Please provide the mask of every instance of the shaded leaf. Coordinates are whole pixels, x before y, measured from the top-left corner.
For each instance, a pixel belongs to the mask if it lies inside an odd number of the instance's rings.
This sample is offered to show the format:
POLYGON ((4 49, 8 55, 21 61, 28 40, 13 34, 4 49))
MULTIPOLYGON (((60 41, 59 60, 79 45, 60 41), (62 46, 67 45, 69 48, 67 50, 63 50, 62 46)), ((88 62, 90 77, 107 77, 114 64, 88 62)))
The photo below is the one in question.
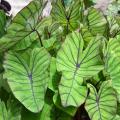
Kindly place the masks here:
POLYGON ((6 21, 6 17, 5 12, 0 10, 0 37, 2 37, 4 35, 5 31, 6 21))
POLYGON ((48 93, 47 91, 47 96, 46 97, 44 106, 41 112, 40 119, 41 120, 72 120, 72 117, 67 114, 59 109, 53 104, 52 97, 53 96, 50 91, 48 93))
POLYGON ((60 97, 58 93, 54 93, 56 94, 53 96, 53 101, 57 108, 58 108, 62 111, 68 114, 69 114, 69 115, 74 117, 77 111, 77 108, 71 106, 67 107, 63 107, 61 104, 61 102, 60 97))
POLYGON ((21 113, 21 108, 16 101, 12 100, 14 101, 11 101, 10 106, 8 105, 7 107, 9 108, 7 109, 4 102, 2 101, 0 101, 0 119, 3 120, 21 120, 21 116, 20 111, 21 113))
POLYGON ((57 89, 59 82, 59 76, 60 78, 59 74, 57 74, 56 62, 56 58, 52 57, 51 59, 50 68, 50 75, 49 88, 50 89, 55 92, 57 89))

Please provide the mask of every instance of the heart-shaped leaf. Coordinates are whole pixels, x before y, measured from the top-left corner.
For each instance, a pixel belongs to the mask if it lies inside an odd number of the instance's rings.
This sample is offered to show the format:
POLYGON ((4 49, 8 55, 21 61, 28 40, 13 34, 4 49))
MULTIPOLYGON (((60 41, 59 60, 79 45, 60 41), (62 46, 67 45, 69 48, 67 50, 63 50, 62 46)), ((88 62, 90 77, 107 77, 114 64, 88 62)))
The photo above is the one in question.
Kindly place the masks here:
POLYGON ((85 50, 83 52, 83 38, 81 35, 81 34, 73 32, 72 34, 68 35, 62 47, 59 51, 57 57, 57 70, 62 72, 62 76, 61 81, 59 86, 59 90, 61 98, 61 101, 64 106, 68 106, 70 105, 77 106, 81 105, 84 101, 87 93, 86 87, 80 85, 83 83, 83 78, 86 77, 90 77, 96 75, 99 71, 103 69, 103 65, 101 64, 100 57, 99 47, 100 45, 100 37, 94 38, 93 39, 89 44, 85 50))
POLYGON ((112 87, 110 84, 110 81, 105 81, 101 86, 99 91, 98 94, 94 86, 90 84, 88 84, 88 88, 90 89, 90 92, 86 101, 85 106, 86 109, 91 119, 92 120, 114 120, 112 119, 116 116, 117 108, 117 96, 116 92, 112 87))
POLYGON ((68 11, 66 11, 65 7, 62 5, 61 0, 57 0, 56 4, 54 1, 53 4, 53 8, 51 13, 54 20, 59 22, 62 26, 65 26, 67 30, 71 30, 75 29, 78 25, 79 22, 78 21, 80 18, 80 10, 81 4, 80 0, 75 1, 73 5, 72 4, 68 11))
POLYGON ((17 51, 18 50, 24 49, 30 46, 32 42, 40 38, 40 35, 38 30, 40 26, 41 27, 39 24, 41 22, 40 17, 42 14, 43 8, 44 10, 45 5, 43 1, 44 0, 35 0, 31 2, 29 3, 31 4, 29 4, 18 13, 14 18, 11 25, 8 28, 7 33, 4 37, 0 39, 0 50, 2 51, 6 49, 7 49, 15 44, 17 44, 16 47, 17 51))
POLYGON ((48 67, 50 62, 50 56, 47 51, 43 48, 35 48, 31 53, 30 57, 30 61, 23 58, 17 53, 11 51, 6 54, 4 63, 5 73, 4 77, 8 79, 8 82, 13 93, 18 100, 28 109, 33 112, 39 112, 42 108, 44 104, 44 98, 46 91, 49 78, 47 70, 48 67))

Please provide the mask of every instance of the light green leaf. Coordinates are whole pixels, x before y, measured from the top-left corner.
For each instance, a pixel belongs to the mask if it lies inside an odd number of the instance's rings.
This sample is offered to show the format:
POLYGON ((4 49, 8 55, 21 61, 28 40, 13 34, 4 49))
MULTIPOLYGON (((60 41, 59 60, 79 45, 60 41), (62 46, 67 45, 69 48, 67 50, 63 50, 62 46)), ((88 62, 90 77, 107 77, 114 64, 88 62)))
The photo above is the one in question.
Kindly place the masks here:
POLYGON ((47 40, 43 40, 43 46, 47 49, 53 46, 56 40, 56 37, 51 37, 51 38, 47 40))
POLYGON ((101 70, 103 69, 103 65, 101 64, 100 57, 99 47, 100 45, 100 40, 101 38, 99 36, 93 39, 89 44, 85 50, 83 52, 83 39, 81 35, 82 34, 72 32, 72 34, 68 35, 62 47, 59 51, 57 57, 57 70, 62 72, 62 76, 61 81, 59 86, 59 90, 62 104, 64 105, 62 106, 67 106, 71 105, 77 107, 81 105, 84 101, 87 93, 86 87, 82 86, 81 86, 83 82, 83 78, 88 77, 86 78, 91 77, 95 75, 101 70))
POLYGON ((4 64, 5 72, 4 77, 7 78, 9 85, 13 93, 18 100, 28 109, 33 112, 39 112, 42 108, 44 104, 44 98, 46 91, 48 83, 49 77, 47 70, 48 67, 50 62, 50 56, 47 51, 43 48, 37 48, 33 49, 30 55, 30 60, 25 59, 19 54, 11 51, 6 54, 4 64))
POLYGON ((56 1, 58 2, 53 2, 53 8, 51 14, 54 20, 59 22, 62 26, 66 27, 67 30, 72 30, 76 28, 77 27, 78 27, 80 16, 80 10, 81 4, 80 0, 78 0, 72 4, 68 11, 66 11, 65 7, 62 5, 61 0, 56 1))
POLYGON ((117 35, 118 33, 119 35, 119 24, 118 26, 116 19, 115 21, 115 17, 114 19, 112 15, 112 17, 108 16, 107 17, 109 23, 109 27, 110 31, 109 31, 110 33, 110 37, 113 37, 117 35))
POLYGON ((57 71, 56 64, 56 58, 52 57, 51 59, 50 68, 50 75, 49 88, 50 89, 55 92, 56 89, 59 83, 59 78, 58 80, 59 76, 56 75, 57 71))
POLYGON ((7 49, 15 44, 16 44, 16 50, 19 50, 24 49, 30 46, 33 41, 38 40, 36 39, 40 37, 39 33, 37 29, 38 29, 38 25, 40 21, 41 23, 40 17, 42 14, 43 9, 45 5, 42 0, 35 0, 33 1, 29 4, 17 14, 13 20, 11 25, 8 28, 7 33, 4 37, 0 39, 0 51, 2 51, 6 49, 7 49))
POLYGON ((115 115, 117 116, 112 120, 120 120, 120 116, 119 115, 115 115))
POLYGON ((91 7, 88 12, 88 27, 90 31, 93 35, 101 34, 102 36, 104 34, 106 30, 106 26, 107 22, 103 14, 103 13, 96 9, 92 7, 91 7))
POLYGON ((107 49, 106 51, 107 53, 105 61, 105 68, 112 81, 112 84, 113 86, 117 91, 119 95, 119 99, 120 97, 120 84, 119 86, 120 80, 120 43, 119 39, 113 38, 115 39, 110 39, 110 40, 107 45, 107 49))
POLYGON ((81 34, 83 38, 84 42, 84 43, 85 48, 88 44, 93 38, 93 36, 90 31, 86 28, 82 28, 81 30, 81 34))
POLYGON ((112 119, 116 116, 117 108, 117 96, 116 92, 112 87, 110 81, 105 81, 101 86, 99 91, 98 94, 94 86, 90 84, 88 84, 88 86, 90 90, 90 92, 86 101, 85 106, 86 109, 91 119, 92 120, 114 120, 112 119))

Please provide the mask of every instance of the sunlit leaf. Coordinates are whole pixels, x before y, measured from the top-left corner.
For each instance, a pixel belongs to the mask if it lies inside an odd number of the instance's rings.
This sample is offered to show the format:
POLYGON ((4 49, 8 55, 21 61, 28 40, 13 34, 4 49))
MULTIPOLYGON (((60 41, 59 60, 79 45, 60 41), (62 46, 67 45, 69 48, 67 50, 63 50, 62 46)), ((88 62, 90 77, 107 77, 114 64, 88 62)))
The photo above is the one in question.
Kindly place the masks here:
POLYGON ((109 76, 110 74, 110 79, 111 77, 113 87, 116 89, 120 96, 120 87, 119 82, 120 84, 120 78, 119 80, 120 76, 120 65, 119 67, 120 63, 120 58, 119 60, 120 56, 120 40, 116 38, 113 39, 111 39, 108 43, 106 52, 107 52, 106 58, 105 61, 106 64, 105 65, 106 70, 108 74, 109 76))
POLYGON ((101 70, 103 69, 103 65, 101 64, 100 57, 99 47, 100 45, 100 37, 93 38, 92 40, 84 51, 83 50, 83 44, 84 46, 82 35, 76 32, 76 33, 73 32, 72 34, 68 35, 62 47, 59 51, 57 57, 57 70, 62 72, 62 76, 61 81, 59 85, 59 90, 62 104, 65 106, 69 106, 70 105, 75 106, 79 106, 84 102, 86 95, 87 91, 85 86, 81 86, 83 82, 83 78, 90 77, 94 76, 95 75, 101 70))
POLYGON ((91 7, 88 12, 88 27, 90 31, 93 35, 101 34, 101 35, 105 34, 107 21, 106 20, 103 14, 103 13, 96 9, 92 7, 91 7))
POLYGON ((68 11, 67 11, 63 5, 62 6, 61 0, 59 0, 55 3, 54 1, 53 4, 53 8, 51 13, 54 20, 59 22, 62 26, 66 27, 67 32, 69 30, 73 30, 77 27, 78 27, 79 22, 80 18, 80 10, 81 4, 80 0, 75 1, 70 7, 68 11))
POLYGON ((88 85, 88 86, 90 90, 90 92, 86 101, 85 106, 86 109, 91 119, 92 120, 105 120, 109 119, 110 120, 114 120, 112 119, 116 116, 117 108, 117 95, 115 91, 110 84, 110 81, 107 81, 103 83, 100 88, 99 92, 97 92, 97 91, 93 85, 89 84, 88 85))
POLYGON ((30 55, 30 60, 25 59, 19 54, 11 51, 6 54, 4 63, 5 73, 4 77, 7 78, 8 82, 13 93, 18 100, 28 109, 33 112, 39 112, 42 108, 44 104, 44 98, 46 91, 48 83, 49 77, 47 70, 48 67, 50 62, 50 56, 47 51, 43 48, 34 48, 30 55))
POLYGON ((12 25, 11 23, 7 30, 7 34, 2 38, 0 40, 0 50, 2 51, 6 49, 7 49, 15 44, 17 44, 16 47, 17 51, 18 50, 24 49, 30 46, 32 42, 39 38, 40 34, 39 36, 39 31, 36 29, 39 29, 37 25, 39 25, 39 22, 41 22, 40 17, 42 13, 43 9, 45 5, 42 0, 37 0, 30 2, 30 4, 29 4, 18 13, 14 18, 12 22, 12 25))

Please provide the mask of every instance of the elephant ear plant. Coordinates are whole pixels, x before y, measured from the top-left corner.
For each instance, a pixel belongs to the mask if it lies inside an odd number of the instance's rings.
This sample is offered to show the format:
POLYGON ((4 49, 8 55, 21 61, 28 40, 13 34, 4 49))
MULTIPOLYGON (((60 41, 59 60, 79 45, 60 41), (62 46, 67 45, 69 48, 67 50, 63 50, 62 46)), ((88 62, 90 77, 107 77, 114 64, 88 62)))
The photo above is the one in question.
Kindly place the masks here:
POLYGON ((95 0, 73 0, 53 0, 51 4, 52 8, 50 15, 46 17, 43 17, 43 11, 47 4, 44 0, 33 0, 24 8, 11 20, 5 12, 1 10, 0 13, 0 120, 120 120, 120 21, 120 4, 118 0, 109 3, 106 10, 102 12, 102 9, 95 7, 97 3, 95 0))

